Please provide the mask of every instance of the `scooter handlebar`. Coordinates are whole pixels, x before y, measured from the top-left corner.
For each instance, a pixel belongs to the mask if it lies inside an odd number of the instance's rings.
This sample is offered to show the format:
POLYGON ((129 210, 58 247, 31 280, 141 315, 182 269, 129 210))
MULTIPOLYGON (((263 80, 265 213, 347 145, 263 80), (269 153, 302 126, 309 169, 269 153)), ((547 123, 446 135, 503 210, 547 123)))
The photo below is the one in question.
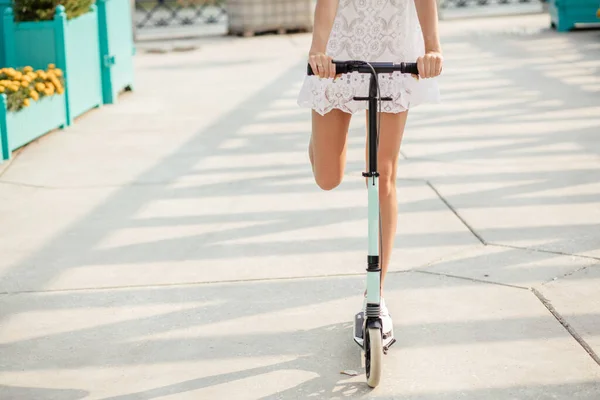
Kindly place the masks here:
MULTIPOLYGON (((374 68, 376 73, 387 73, 398 72, 418 75, 419 73, 417 63, 407 63, 403 62, 399 63, 385 62, 375 62, 369 63, 362 61, 334 61, 331 62, 335 65, 336 71, 336 75, 353 72, 366 73, 372 73, 374 68)), ((309 63, 307 66, 307 75, 315 75, 309 63)))

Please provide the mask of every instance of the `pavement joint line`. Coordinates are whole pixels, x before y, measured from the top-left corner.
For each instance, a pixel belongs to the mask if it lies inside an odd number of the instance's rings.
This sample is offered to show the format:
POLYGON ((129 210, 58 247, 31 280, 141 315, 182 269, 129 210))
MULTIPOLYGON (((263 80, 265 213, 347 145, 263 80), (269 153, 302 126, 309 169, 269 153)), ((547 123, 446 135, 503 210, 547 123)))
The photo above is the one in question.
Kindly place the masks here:
POLYGON ((577 254, 548 250, 530 247, 523 247, 505 244, 495 243, 486 243, 486 245, 491 246, 510 248, 519 250, 532 251, 541 253, 545 253, 558 255, 569 256, 600 261, 600 257, 597 257, 577 254))
MULTIPOLYGON (((72 186, 62 186, 42 185, 38 185, 20 182, 1 180, 0 178, 0 186, 1 184, 12 186, 38 189, 53 190, 83 190, 106 189, 130 187, 162 186, 173 183, 171 181, 141 182, 134 182, 123 184, 86 185, 72 186)), ((398 178, 397 181, 413 182, 426 183, 427 181, 421 178, 398 178)), ((279 177, 273 177, 276 178, 285 178, 285 176, 279 177)))
MULTIPOLYGON (((34 290, 10 291, 0 292, 0 296, 6 296, 28 294, 62 293, 86 291, 106 291, 128 289, 139 289, 154 288, 195 286, 238 283, 267 282, 318 279, 330 278, 363 276, 365 272, 353 272, 351 273, 329 274, 320 275, 265 278, 237 279, 213 281, 180 282, 159 284, 161 283, 150 284, 105 286, 99 287, 80 287, 60 289, 34 290)), ((421 270, 410 269, 408 270, 390 271, 386 274, 399 274, 420 273, 441 276, 487 284, 497 285, 529 290, 529 288, 497 282, 482 280, 466 277, 421 270)))
POLYGON ((511 288, 515 289, 528 290, 531 288, 523 286, 509 284, 505 283, 486 280, 456 275, 437 272, 421 270, 410 270, 406 272, 410 272, 440 276, 457 279, 470 281, 479 283, 502 286, 511 288))
POLYGON ((579 272, 587 269, 591 266, 595 266, 593 265, 588 265, 581 267, 573 270, 562 275, 543 282, 540 284, 543 286, 550 284, 573 275, 579 272))
POLYGON ((594 361, 600 366, 600 358, 595 352, 592 348, 562 316, 554 307, 548 299, 540 292, 534 288, 530 289, 540 301, 556 319, 567 331, 583 348, 594 361))
POLYGON ((5 163, 5 164, 0 172, 0 177, 2 177, 12 166, 15 161, 20 155, 23 151, 15 151, 17 152, 13 152, 12 157, 9 159, 2 162, 5 163))
POLYGON ((401 150, 400 152, 404 157, 406 161, 415 162, 436 162, 446 164, 450 164, 473 167, 474 166, 487 166, 488 164, 484 162, 480 162, 472 161, 466 162, 458 160, 446 160, 433 157, 418 157, 408 156, 405 151, 401 150))
POLYGON ((426 180, 426 184, 433 190, 438 197, 454 214, 462 223, 466 227, 467 227, 472 234, 484 245, 487 245, 487 243, 480 234, 476 232, 474 228, 470 226, 467 222, 458 212, 441 194, 434 186, 429 180, 426 180))
MULTIPOLYGON (((331 274, 307 276, 294 276, 286 277, 264 278, 236 279, 229 280, 209 281, 181 282, 160 284, 161 283, 149 284, 130 285, 95 287, 85 287, 58 289, 38 290, 29 290, 6 292, 0 292, 0 296, 5 295, 37 294, 48 293, 57 293, 85 291, 103 291, 127 289, 155 288, 168 287, 176 287, 195 286, 219 284, 244 283, 251 282, 267 282, 276 281, 299 280, 317 279, 343 277, 363 276, 365 272, 349 273, 331 274)), ((403 270, 401 271, 389 271, 388 274, 409 273, 411 270, 403 270)))
POLYGON ((39 189, 52 190, 86 190, 101 189, 120 188, 129 187, 158 186, 167 184, 172 183, 167 181, 151 182, 133 182, 125 184, 115 184, 93 185, 69 186, 54 186, 38 185, 21 182, 10 181, 0 180, 0 184, 8 185, 13 186, 39 189))
POLYGON ((416 271, 434 266, 439 263, 446 261, 451 258, 460 255, 466 255, 477 250, 482 247, 484 248, 487 247, 483 244, 479 243, 473 245, 468 248, 455 251, 448 254, 443 255, 436 259, 419 266, 409 269, 412 271, 416 271))

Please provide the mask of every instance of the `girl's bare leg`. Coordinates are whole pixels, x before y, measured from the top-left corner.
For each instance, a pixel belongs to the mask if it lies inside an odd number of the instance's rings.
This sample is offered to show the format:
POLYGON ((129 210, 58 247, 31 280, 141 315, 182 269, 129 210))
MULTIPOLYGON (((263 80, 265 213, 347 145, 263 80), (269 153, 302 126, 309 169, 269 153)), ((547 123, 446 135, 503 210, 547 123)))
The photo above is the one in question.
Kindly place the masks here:
POLYGON ((309 146, 309 156, 311 163, 315 180, 318 186, 324 190, 332 190, 341 183, 344 173, 346 161, 347 136, 351 115, 340 110, 335 109, 322 116, 313 110, 312 113, 312 133, 309 146))
MULTIPOLYGON (((382 253, 380 256, 382 272, 381 279, 381 291, 383 296, 384 283, 387 271, 389 266, 397 228, 398 210, 396 187, 397 167, 400 147, 407 118, 408 111, 395 114, 387 113, 381 113, 378 154, 378 171, 380 175, 379 182, 380 212, 382 233, 381 238, 382 253)), ((368 159, 368 149, 366 155, 368 159)))

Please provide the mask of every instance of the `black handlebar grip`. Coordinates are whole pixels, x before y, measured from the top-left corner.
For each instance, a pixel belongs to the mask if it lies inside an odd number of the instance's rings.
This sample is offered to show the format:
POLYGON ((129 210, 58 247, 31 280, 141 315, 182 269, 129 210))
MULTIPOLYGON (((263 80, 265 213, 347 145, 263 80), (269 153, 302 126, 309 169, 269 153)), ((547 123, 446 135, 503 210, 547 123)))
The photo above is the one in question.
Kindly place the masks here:
MULTIPOLYGON (((333 61, 336 70, 336 74, 344 74, 348 72, 348 67, 345 62, 337 62, 333 61)), ((308 64, 307 67, 307 75, 315 75, 312 69, 310 64, 308 64)))
POLYGON ((419 75, 418 66, 418 64, 416 63, 403 63, 403 72, 406 73, 410 74, 419 75))
POLYGON ((334 60, 334 63, 336 67, 336 75, 341 74, 347 74, 349 71, 349 67, 347 62, 335 62, 334 60))

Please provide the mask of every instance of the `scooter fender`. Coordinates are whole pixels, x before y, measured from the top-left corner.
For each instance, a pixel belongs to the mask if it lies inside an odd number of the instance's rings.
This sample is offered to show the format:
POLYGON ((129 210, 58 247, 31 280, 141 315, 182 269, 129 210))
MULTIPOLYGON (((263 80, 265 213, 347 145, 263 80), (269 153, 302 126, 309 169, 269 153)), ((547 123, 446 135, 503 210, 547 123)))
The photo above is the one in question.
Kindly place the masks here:
POLYGON ((380 318, 367 318, 366 324, 366 328, 369 329, 379 329, 381 332, 382 328, 382 323, 380 318))

